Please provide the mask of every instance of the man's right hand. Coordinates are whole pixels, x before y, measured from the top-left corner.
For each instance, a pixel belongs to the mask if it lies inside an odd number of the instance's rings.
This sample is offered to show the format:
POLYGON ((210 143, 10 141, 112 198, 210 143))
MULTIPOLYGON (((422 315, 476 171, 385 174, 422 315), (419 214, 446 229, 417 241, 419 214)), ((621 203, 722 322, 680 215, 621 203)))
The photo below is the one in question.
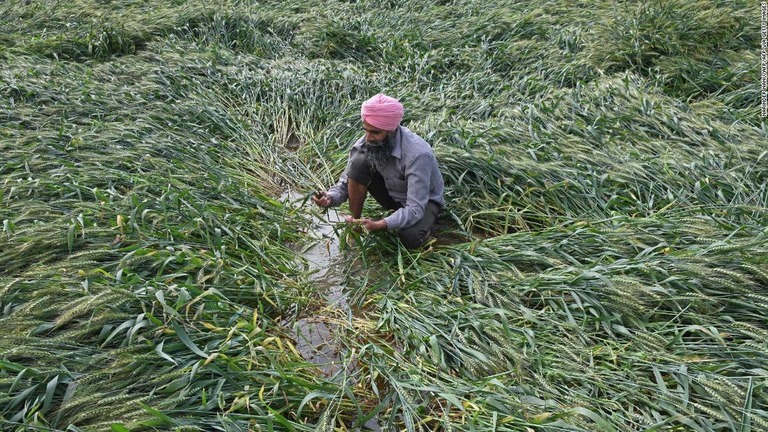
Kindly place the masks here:
POLYGON ((329 196, 324 192, 316 192, 311 198, 313 202, 318 206, 323 208, 327 208, 331 206, 331 200, 329 196))

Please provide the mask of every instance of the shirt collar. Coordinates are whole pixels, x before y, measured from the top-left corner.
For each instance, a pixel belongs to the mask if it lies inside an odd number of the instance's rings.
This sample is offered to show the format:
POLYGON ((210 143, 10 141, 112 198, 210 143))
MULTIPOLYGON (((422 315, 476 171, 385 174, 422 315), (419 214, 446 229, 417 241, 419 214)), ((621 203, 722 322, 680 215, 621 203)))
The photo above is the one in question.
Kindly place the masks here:
POLYGON ((395 142, 391 151, 391 155, 399 159, 401 158, 402 154, 402 126, 398 126, 395 132, 395 142))

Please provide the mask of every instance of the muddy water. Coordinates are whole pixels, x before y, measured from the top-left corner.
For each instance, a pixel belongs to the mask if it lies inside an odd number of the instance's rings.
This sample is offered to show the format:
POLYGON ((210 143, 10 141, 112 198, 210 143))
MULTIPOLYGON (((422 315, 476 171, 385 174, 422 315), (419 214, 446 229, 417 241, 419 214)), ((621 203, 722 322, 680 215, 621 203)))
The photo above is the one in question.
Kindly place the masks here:
MULTIPOLYGON (((314 363, 322 374, 331 379, 349 383, 354 381, 355 364, 345 361, 345 349, 341 340, 342 334, 356 312, 348 304, 344 284, 344 272, 349 266, 348 258, 340 247, 340 241, 333 228, 344 222, 342 217, 334 208, 322 213, 308 200, 304 204, 305 208, 300 208, 305 197, 287 191, 280 197, 281 201, 304 213, 310 222, 309 235, 313 242, 308 248, 296 251, 309 263, 310 280, 318 288, 318 292, 325 298, 326 306, 318 311, 316 315, 296 320, 291 326, 290 331, 296 342, 296 348, 305 360, 314 363), (314 214, 325 213, 320 217, 314 214)), ((377 419, 373 418, 356 430, 378 432, 382 430, 377 419)))
POLYGON ((339 250, 340 242, 333 229, 343 221, 337 211, 331 209, 326 212, 326 220, 311 215, 312 225, 310 234, 317 239, 315 244, 302 252, 302 256, 307 260, 313 273, 310 279, 322 288, 330 305, 336 306, 347 313, 349 309, 342 285, 343 277, 342 271, 345 264, 339 250))
POLYGON ((314 240, 314 244, 306 249, 298 251, 309 264, 309 269, 312 273, 310 279, 316 286, 328 305, 320 311, 318 315, 297 320, 293 326, 293 333, 297 343, 297 350, 307 360, 316 364, 323 374, 329 377, 337 376, 343 367, 343 347, 335 340, 336 334, 345 323, 341 322, 352 315, 344 289, 342 272, 345 267, 339 245, 339 240, 334 231, 334 226, 341 222, 339 214, 333 210, 326 212, 326 219, 322 219, 307 212, 307 217, 311 218, 310 235, 314 240))
MULTIPOLYGON (((343 382, 354 382, 354 378, 348 379, 355 374, 355 365, 344 360, 345 349, 340 338, 357 312, 348 303, 344 285, 344 272, 349 266, 349 259, 340 248, 340 240, 333 229, 343 222, 343 217, 333 208, 323 213, 307 200, 304 208, 300 208, 305 197, 286 191, 280 200, 304 213, 310 222, 309 235, 313 242, 308 248, 296 251, 309 263, 310 280, 318 288, 318 292, 324 297, 326 305, 313 316, 299 319, 292 324, 291 332, 296 342, 296 348, 304 359, 315 364, 324 376, 343 382), (320 217, 312 214, 325 213, 320 217)), ((373 418, 356 431, 371 431, 378 432, 382 430, 377 418, 373 418)))
POLYGON ((340 370, 343 359, 343 349, 336 343, 334 334, 339 328, 340 320, 351 315, 343 285, 343 258, 340 253, 339 240, 334 231, 334 226, 341 222, 340 215, 333 208, 320 217, 316 216, 321 212, 308 200, 289 191, 280 196, 281 201, 303 213, 309 220, 309 236, 311 240, 310 246, 304 249, 297 249, 297 253, 307 261, 311 275, 310 280, 317 288, 319 293, 325 298, 326 306, 318 311, 318 315, 299 319, 291 324, 291 332, 296 342, 296 348, 305 359, 316 364, 322 373, 328 377, 336 376, 340 370))

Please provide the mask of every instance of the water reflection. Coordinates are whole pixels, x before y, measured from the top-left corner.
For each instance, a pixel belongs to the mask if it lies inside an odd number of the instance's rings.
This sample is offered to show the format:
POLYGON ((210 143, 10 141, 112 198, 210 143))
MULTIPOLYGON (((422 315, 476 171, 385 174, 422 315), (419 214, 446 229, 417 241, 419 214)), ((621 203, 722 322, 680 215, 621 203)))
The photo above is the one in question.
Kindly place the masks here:
POLYGON ((328 377, 334 377, 340 372, 343 359, 343 348, 335 336, 342 330, 346 320, 350 318, 351 314, 343 284, 344 274, 343 253, 340 252, 339 240, 333 228, 342 222, 339 213, 332 209, 319 216, 308 208, 299 209, 303 205, 313 205, 304 198, 289 190, 280 197, 281 201, 305 213, 309 221, 309 230, 308 235, 313 241, 309 247, 297 251, 306 261, 311 275, 309 279, 316 287, 318 293, 324 297, 326 305, 314 316, 297 319, 291 326, 292 334, 296 342, 296 348, 304 359, 317 365, 321 372, 328 377))
MULTIPOLYGON (((349 385, 354 382, 357 365, 354 361, 345 360, 346 349, 343 343, 343 334, 352 326, 352 322, 361 311, 350 308, 344 284, 345 276, 344 271, 349 268, 349 257, 342 249, 335 229, 343 224, 343 219, 335 209, 320 211, 305 197, 289 191, 280 196, 281 201, 301 211, 309 220, 309 230, 307 234, 314 241, 309 247, 296 251, 306 260, 310 274, 309 280, 316 286, 318 293, 324 297, 325 305, 314 316, 297 319, 291 326, 291 332, 296 344, 296 349, 304 359, 316 365, 321 373, 329 378, 345 382, 349 385)), ((378 419, 374 417, 366 422, 360 431, 382 431, 378 419)))

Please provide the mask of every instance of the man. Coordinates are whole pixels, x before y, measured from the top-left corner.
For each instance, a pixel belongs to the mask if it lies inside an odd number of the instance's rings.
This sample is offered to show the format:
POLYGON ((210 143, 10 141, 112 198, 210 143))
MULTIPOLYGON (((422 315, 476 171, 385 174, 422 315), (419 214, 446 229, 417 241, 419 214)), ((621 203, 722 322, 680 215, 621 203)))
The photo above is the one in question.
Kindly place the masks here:
POLYGON ((400 124, 404 111, 402 104, 396 99, 382 94, 378 94, 362 104, 361 117, 365 134, 355 142, 350 151, 347 167, 337 184, 325 192, 320 192, 311 199, 316 205, 325 208, 338 206, 348 199, 351 215, 345 218, 348 223, 362 225, 367 231, 396 230, 403 245, 410 249, 418 248, 427 241, 444 202, 444 182, 431 146, 419 136, 400 124), (369 192, 382 207, 393 212, 382 219, 361 218, 364 201, 369 192))

